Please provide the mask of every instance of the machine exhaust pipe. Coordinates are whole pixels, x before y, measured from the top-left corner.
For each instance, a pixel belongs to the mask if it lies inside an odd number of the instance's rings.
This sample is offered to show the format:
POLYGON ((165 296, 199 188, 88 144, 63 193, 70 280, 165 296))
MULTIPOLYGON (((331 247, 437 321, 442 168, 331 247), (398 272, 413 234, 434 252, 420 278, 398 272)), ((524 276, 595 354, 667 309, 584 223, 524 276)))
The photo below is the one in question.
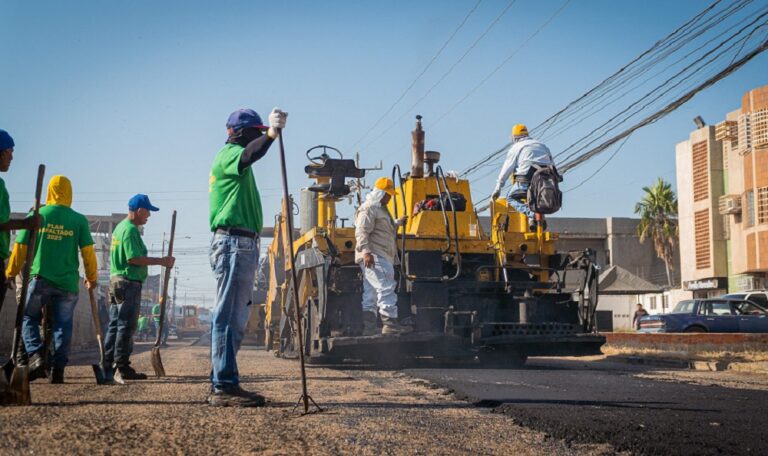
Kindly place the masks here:
POLYGON ((415 128, 412 132, 412 155, 411 178, 423 178, 424 174, 424 154, 425 134, 422 128, 421 115, 416 115, 416 124, 415 128))

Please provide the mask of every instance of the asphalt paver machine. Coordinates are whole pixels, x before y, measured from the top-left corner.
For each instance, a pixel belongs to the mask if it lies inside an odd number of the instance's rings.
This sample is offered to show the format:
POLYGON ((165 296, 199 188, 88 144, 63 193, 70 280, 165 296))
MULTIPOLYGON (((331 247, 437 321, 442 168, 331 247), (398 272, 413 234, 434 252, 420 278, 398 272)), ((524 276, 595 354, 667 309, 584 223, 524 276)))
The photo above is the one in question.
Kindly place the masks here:
POLYGON ((339 226, 336 204, 357 194, 360 203, 360 182, 366 171, 331 146, 317 146, 306 152, 309 162, 304 171, 315 183, 306 189, 314 196, 304 210, 316 214, 316 223, 302 233, 292 246, 286 245, 285 226, 286 209, 276 219, 274 241, 269 251, 271 277, 266 306, 267 345, 285 357, 297 354, 292 296, 285 252, 290 248, 296 256, 305 355, 310 363, 357 361, 391 364, 422 360, 486 362, 520 364, 529 356, 574 356, 598 354, 606 339, 595 332, 598 270, 591 251, 563 252, 556 251, 557 234, 542 230, 530 231, 526 217, 510 208, 503 199, 492 202, 490 222, 484 227, 475 210, 468 181, 442 171, 439 152, 426 151, 420 116, 412 133, 412 159, 410 171, 403 175, 397 165, 391 172, 398 191, 388 204, 389 213, 396 218, 408 215, 407 223, 399 230, 397 242, 401 260, 396 270, 399 317, 412 319, 415 330, 410 334, 362 336, 363 324, 361 301, 363 279, 360 266, 354 262, 355 243, 354 226, 339 226))

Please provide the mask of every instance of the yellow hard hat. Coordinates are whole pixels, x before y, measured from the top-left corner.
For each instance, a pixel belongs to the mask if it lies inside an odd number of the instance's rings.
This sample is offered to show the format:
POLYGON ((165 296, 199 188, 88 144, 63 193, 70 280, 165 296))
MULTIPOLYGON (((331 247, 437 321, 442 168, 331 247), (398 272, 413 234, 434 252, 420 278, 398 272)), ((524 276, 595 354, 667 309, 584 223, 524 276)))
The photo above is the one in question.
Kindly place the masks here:
POLYGON ((516 137, 519 136, 528 136, 528 131, 527 127, 523 124, 517 124, 513 126, 512 131, 512 136, 516 137))
POLYGON ((394 183, 390 178, 384 177, 380 177, 382 178, 377 179, 374 185, 376 188, 382 190, 388 194, 394 196, 396 192, 395 190, 394 183))

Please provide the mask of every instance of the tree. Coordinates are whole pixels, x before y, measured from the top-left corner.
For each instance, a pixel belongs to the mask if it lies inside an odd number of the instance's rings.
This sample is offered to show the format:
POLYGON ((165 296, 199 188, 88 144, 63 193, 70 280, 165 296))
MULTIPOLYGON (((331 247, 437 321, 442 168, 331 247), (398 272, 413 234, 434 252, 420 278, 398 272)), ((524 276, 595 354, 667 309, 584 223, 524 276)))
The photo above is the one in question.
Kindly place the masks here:
POLYGON ((658 177, 657 183, 650 187, 643 187, 644 196, 635 206, 635 213, 640 215, 640 221, 637 230, 641 242, 652 239, 657 257, 664 261, 669 287, 673 286, 670 272, 673 267, 672 263, 675 247, 678 241, 679 232, 677 210, 677 198, 669 183, 658 177))

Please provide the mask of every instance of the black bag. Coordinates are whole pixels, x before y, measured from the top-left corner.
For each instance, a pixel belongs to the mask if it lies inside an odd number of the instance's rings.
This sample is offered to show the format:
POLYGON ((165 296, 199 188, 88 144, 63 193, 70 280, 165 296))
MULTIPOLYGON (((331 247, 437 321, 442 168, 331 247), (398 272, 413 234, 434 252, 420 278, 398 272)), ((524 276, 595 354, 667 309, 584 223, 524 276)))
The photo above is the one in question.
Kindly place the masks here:
POLYGON ((530 182, 527 195, 527 203, 529 207, 533 212, 541 214, 552 214, 558 211, 562 205, 562 193, 559 188, 559 184, 562 180, 554 166, 545 166, 531 165, 535 170, 530 182))
POLYGON ((443 193, 441 202, 446 211, 451 211, 451 199, 456 212, 461 212, 466 211, 466 199, 463 194, 456 192, 450 192, 450 194, 446 193, 443 193))

